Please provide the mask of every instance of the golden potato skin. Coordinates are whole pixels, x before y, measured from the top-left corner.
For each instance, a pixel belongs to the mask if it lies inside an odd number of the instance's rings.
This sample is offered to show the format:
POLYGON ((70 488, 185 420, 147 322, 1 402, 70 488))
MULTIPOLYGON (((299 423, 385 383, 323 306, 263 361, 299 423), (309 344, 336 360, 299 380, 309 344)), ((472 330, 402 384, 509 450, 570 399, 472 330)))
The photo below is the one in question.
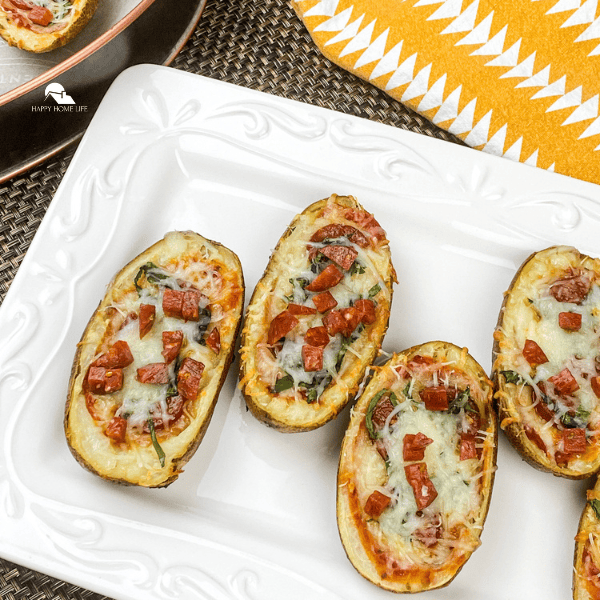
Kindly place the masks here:
POLYGON ((74 39, 88 23, 96 11, 98 0, 72 0, 73 11, 69 22, 65 28, 49 33, 38 33, 25 27, 15 25, 7 13, 0 8, 0 36, 6 40, 8 44, 33 53, 44 53, 54 50, 67 44, 74 39))
POLYGON ((399 541, 382 530, 377 519, 372 519, 364 513, 358 498, 364 477, 360 474, 367 464, 373 467, 365 451, 365 439, 364 423, 369 403, 379 390, 387 387, 396 378, 393 372, 398 365, 407 365, 415 356, 432 357, 437 364, 454 362, 482 391, 481 402, 477 402, 486 436, 484 445, 480 496, 481 500, 474 522, 480 537, 489 510, 496 466, 498 427, 492 396, 493 390, 491 382, 482 368, 465 349, 444 341, 433 341, 412 347, 398 354, 394 354, 385 365, 376 368, 375 373, 353 408, 351 419, 342 443, 338 470, 336 512, 340 538, 347 556, 356 570, 366 579, 384 590, 397 593, 416 593, 441 588, 450 584, 479 544, 479 538, 466 543, 464 552, 453 552, 442 565, 420 564, 411 559, 414 567, 405 571, 401 566, 401 558, 406 550, 405 542, 399 541))
MULTIPOLYGON (((396 280, 396 275, 391 259, 388 242, 384 239, 379 248, 371 254, 378 266, 379 276, 385 287, 385 292, 378 301, 376 319, 353 345, 353 349, 360 355, 360 359, 347 355, 340 371, 342 384, 331 384, 326 388, 319 401, 309 404, 304 401, 288 402, 280 400, 260 378, 258 371, 257 345, 265 341, 271 320, 279 311, 285 308, 284 304, 271 303, 270 296, 285 286, 288 276, 283 273, 288 264, 286 257, 295 256, 304 251, 306 243, 312 234, 325 225, 338 221, 327 216, 328 210, 355 209, 360 212, 365 210, 354 197, 333 195, 329 198, 315 202, 294 218, 279 241, 272 254, 262 277, 256 286, 247 309, 241 339, 240 360, 240 387, 249 409, 258 420, 285 433, 308 431, 319 427, 335 417, 355 394, 365 371, 377 355, 388 325, 393 290, 392 285, 396 280), (279 309, 270 308, 271 304, 279 309)), ((344 222, 362 231, 361 226, 349 220, 344 222)))
POLYGON ((527 292, 532 292, 532 288, 538 280, 550 281, 571 267, 575 269, 584 267, 596 277, 596 284, 600 279, 600 261, 583 254, 574 248, 566 246, 554 246, 533 253, 524 261, 515 274, 508 289, 505 293, 494 334, 492 357, 493 365, 492 374, 501 428, 511 443, 526 462, 538 470, 569 479, 581 479, 589 477, 600 470, 600 441, 596 441, 589 455, 586 451, 585 460, 579 460, 575 467, 558 464, 526 435, 523 421, 516 404, 527 406, 532 404, 532 391, 530 387, 508 382, 501 371, 515 370, 512 356, 521 352, 523 332, 530 318, 524 315, 527 292))
MULTIPOLYGON (((81 466, 102 478, 120 484, 147 487, 166 487, 178 478, 184 466, 197 449, 208 427, 221 389, 234 356, 235 341, 239 332, 244 302, 244 283, 242 267, 236 254, 224 246, 190 231, 182 232, 173 231, 136 257, 116 274, 108 286, 106 293, 90 320, 78 345, 71 372, 67 401, 65 408, 64 426, 67 443, 74 457, 81 466), (109 440, 87 410, 83 385, 88 366, 97 354, 97 350, 104 341, 111 326, 110 307, 132 290, 133 280, 140 267, 150 261, 160 266, 172 261, 188 260, 192 261, 201 259, 217 268, 226 284, 227 295, 220 299, 225 314, 219 325, 221 336, 221 348, 211 368, 206 368, 202 376, 198 395, 188 412, 193 415, 188 425, 180 432, 160 442, 166 454, 166 464, 162 468, 152 444, 142 447, 132 442, 126 450, 109 440)), ((204 360, 200 357, 187 353, 189 357, 204 360)))
POLYGON ((582 512, 575 541, 573 580, 573 600, 597 600, 600 596, 600 580, 598 576, 600 570, 600 479, 596 479, 594 487, 587 492, 587 501, 582 512), (593 585, 593 581, 598 582, 598 586, 593 585))

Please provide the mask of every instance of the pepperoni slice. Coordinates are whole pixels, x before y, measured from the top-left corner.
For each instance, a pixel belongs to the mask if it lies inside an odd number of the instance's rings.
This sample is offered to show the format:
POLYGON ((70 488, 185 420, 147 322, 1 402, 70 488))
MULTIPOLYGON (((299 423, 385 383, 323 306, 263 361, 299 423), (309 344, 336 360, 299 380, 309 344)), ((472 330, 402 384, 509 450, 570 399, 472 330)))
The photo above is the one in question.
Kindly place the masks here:
POLYGON ((108 349, 110 350, 102 355, 91 364, 94 366, 109 368, 123 368, 133 363, 134 359, 127 342, 125 341, 117 341, 108 349))
POLYGON ((427 465, 423 462, 406 465, 404 468, 407 480, 413 489, 414 496, 417 506, 417 510, 422 510, 428 506, 434 501, 438 494, 433 483, 428 476, 427 465))
POLYGON ((369 324, 373 323, 376 319, 375 304, 373 300, 369 299, 359 299, 354 303, 354 307, 361 313, 361 321, 365 324, 369 324))
POLYGON ((345 270, 349 270, 353 264, 358 254, 358 251, 351 247, 338 245, 329 245, 319 249, 320 253, 327 257, 343 269, 345 270))
POLYGON ((420 391, 420 396, 428 410, 436 411, 447 410, 449 406, 447 389, 443 386, 430 386, 420 391))
POLYGON ((163 349, 162 354, 167 364, 171 363, 178 355, 182 345, 183 339, 183 333, 180 329, 176 331, 163 331, 162 336, 163 349))
POLYGON ((600 398, 600 376, 593 376, 590 381, 592 390, 597 397, 600 398))
POLYGON ((318 312, 323 313, 334 308, 338 304, 333 296, 330 291, 326 291, 316 295, 311 298, 318 312))
POLYGON ((352 226, 340 224, 331 224, 323 227, 313 234, 310 241, 317 242, 321 242, 327 239, 334 239, 342 237, 346 237, 350 241, 356 244, 360 247, 365 248, 369 246, 369 239, 361 232, 352 226))
POLYGON ((282 312, 274 318, 270 325, 267 340, 268 344, 272 345, 289 333, 299 322, 299 320, 287 310, 282 312))
POLYGON ((559 326, 563 329, 567 331, 577 331, 581 328, 582 322, 582 315, 578 313, 566 312, 560 312, 558 318, 559 326))
POLYGON ((296 316, 299 315, 309 315, 316 314, 317 310, 318 309, 307 306, 296 304, 289 304, 287 309, 289 313, 296 316))
POLYGON ((211 350, 217 354, 220 352, 221 345, 220 338, 220 333, 217 327, 214 327, 210 334, 206 339, 206 344, 211 350))
POLYGON ((308 329, 304 337, 305 343, 312 346, 321 347, 325 347, 329 342, 329 336, 326 327, 321 326, 319 327, 315 327, 308 329))
POLYGON ((346 321, 342 315, 341 310, 332 310, 324 316, 322 320, 323 324, 326 328, 329 335, 333 336, 344 331, 346 327, 346 321))
POLYGON ((527 339, 525 342, 524 347, 522 352, 524 357, 529 363, 532 366, 543 364, 549 361, 548 359, 543 351, 539 345, 533 340, 527 339))
POLYGON ((163 293, 162 306, 164 314, 169 317, 182 318, 183 314, 182 311, 185 294, 183 291, 166 288, 163 293))
POLYGON ((476 445, 476 440, 474 435, 465 433, 460 433, 460 461, 475 458, 478 456, 476 445))
POLYGON ((423 461, 426 447, 434 441, 420 432, 416 434, 406 434, 403 441, 403 461, 423 461))
POLYGON ((156 308, 154 305, 146 304, 140 304, 139 315, 139 336, 141 340, 151 329, 155 320, 156 308))
POLYGON ((344 278, 344 274, 334 264, 330 264, 308 285, 307 285, 305 289, 312 292, 322 292, 335 286, 344 278))
POLYGON ((558 302, 562 302, 580 304, 586 297, 591 287, 591 282, 580 274, 574 274, 557 281, 550 287, 549 292, 558 302))
POLYGON ((192 401, 196 399, 200 386, 201 377, 205 367, 204 364, 189 357, 186 357, 182 362, 178 375, 177 384, 178 392, 185 400, 192 401))
POLYGON ((362 318, 362 314, 356 307, 352 306, 340 310, 342 316, 345 322, 345 327, 342 333, 347 337, 349 337, 360 323, 362 318))
POLYGON ((567 367, 557 374, 547 379, 553 384, 560 394, 564 395, 568 395, 573 393, 579 389, 579 386, 576 380, 567 367))
POLYGON ((49 25, 53 18, 53 14, 48 8, 40 6, 34 6, 28 13, 29 19, 34 23, 38 25, 45 26, 49 25))
POLYGON ((366 514, 373 518, 379 518, 383 512, 389 505, 391 502, 391 497, 384 494, 378 490, 375 490, 368 498, 364 509, 366 514))
POLYGON ((203 294, 197 290, 191 289, 193 290, 185 290, 182 305, 182 318, 186 321, 199 321, 199 304, 203 297, 203 294))
POLYGON ((127 428, 127 421, 123 418, 118 416, 114 416, 111 420, 105 429, 104 434, 111 439, 116 442, 121 443, 125 441, 126 432, 127 428))
POLYGON ((166 363, 152 363, 137 369, 137 378, 141 383, 152 384, 164 384, 168 383, 168 369, 166 363))
POLYGON ((369 233, 375 243, 384 239, 386 235, 384 230, 377 221, 373 215, 365 211, 353 208, 349 208, 344 211, 344 215, 347 219, 355 222, 369 233))
POLYGON ((304 344, 302 348, 302 358, 305 372, 311 372, 320 371, 323 367, 323 347, 318 347, 304 344))

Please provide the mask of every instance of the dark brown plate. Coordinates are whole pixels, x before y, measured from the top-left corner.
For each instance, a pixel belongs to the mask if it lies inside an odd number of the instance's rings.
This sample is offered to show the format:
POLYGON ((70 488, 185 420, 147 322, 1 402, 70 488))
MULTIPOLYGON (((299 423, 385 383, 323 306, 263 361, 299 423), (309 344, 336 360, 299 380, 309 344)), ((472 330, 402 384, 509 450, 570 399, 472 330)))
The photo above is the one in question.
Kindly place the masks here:
POLYGON ((173 60, 195 28, 207 0, 141 0, 130 12, 98 37, 64 60, 37 76, 0 96, 0 127, 1 137, 0 168, 0 183, 32 167, 80 138, 91 120, 107 89, 118 74, 132 65, 146 63, 167 65, 173 60), (74 104, 60 105, 45 93, 49 84, 59 85, 73 100, 74 104))

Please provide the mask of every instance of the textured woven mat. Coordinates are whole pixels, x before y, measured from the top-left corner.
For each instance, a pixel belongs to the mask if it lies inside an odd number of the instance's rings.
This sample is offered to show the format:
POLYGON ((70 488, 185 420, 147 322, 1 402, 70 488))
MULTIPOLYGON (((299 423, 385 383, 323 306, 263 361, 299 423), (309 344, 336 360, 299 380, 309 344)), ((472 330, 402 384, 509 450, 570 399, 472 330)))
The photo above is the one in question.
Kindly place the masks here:
MULTIPOLYGON (((383 92, 332 64, 319 53, 301 22, 285 0, 257 0, 248 3, 237 0, 208 0, 203 16, 195 32, 173 63, 173 67, 246 87, 324 107, 461 144, 457 138, 438 128, 392 99, 383 92)), ((71 147, 25 174, 0 185, 0 303, 4 297, 58 186, 73 156, 75 148, 71 147)), ((19 566, 0 558, 0 600, 77 600, 81 598, 100 600, 104 597, 19 566)))

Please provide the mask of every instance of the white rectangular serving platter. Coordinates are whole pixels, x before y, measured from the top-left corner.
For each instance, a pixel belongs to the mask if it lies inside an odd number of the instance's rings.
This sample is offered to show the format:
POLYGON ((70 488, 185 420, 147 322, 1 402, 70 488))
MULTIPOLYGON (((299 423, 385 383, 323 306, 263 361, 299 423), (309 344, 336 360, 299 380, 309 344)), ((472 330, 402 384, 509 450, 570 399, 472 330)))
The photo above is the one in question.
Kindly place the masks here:
MULTIPOLYGON (((263 426, 247 412, 237 385, 237 362, 232 366, 206 437, 179 480, 164 491, 115 486, 81 469, 72 457, 64 439, 62 420, 70 369, 77 342, 112 276, 132 258, 172 229, 192 229, 233 249, 242 261, 249 298, 279 238, 294 215, 313 202, 334 193, 354 195, 387 231, 398 277, 384 350, 388 353, 437 338, 464 346, 490 372, 492 336, 503 295, 520 263, 532 252, 554 244, 570 244, 589 254, 600 256, 600 187, 406 131, 166 68, 143 65, 124 71, 108 92, 77 151, 0 310, 0 556, 119 600, 377 600, 394 597, 364 580, 351 566, 339 541, 335 517, 336 470, 340 445, 350 410, 320 429, 306 434, 283 434, 263 426)), ((501 434, 496 482, 481 545, 449 587, 417 596, 433 600, 564 600, 571 597, 573 540, 590 481, 572 482, 544 474, 523 463, 501 434)))

